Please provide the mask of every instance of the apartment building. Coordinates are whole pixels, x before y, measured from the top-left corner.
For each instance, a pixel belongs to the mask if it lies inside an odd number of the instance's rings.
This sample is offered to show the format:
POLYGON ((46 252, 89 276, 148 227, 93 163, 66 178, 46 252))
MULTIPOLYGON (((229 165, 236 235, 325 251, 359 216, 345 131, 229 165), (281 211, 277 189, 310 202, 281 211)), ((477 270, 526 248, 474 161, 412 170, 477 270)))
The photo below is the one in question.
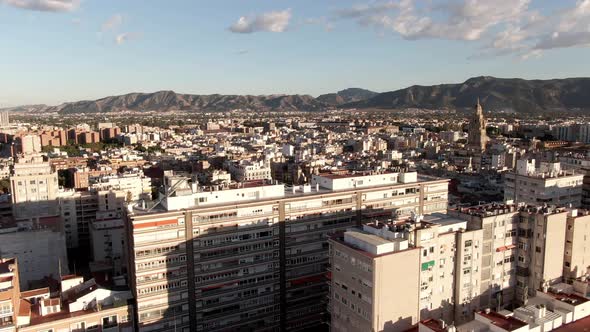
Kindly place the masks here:
POLYGON ((515 172, 506 174, 505 178, 504 197, 505 201, 513 201, 517 203, 523 203, 537 205, 541 205, 546 204, 567 207, 580 207, 582 203, 583 174, 572 171, 562 170, 560 162, 541 162, 537 169, 535 159, 529 160, 518 160, 515 172))
POLYGON ((63 190, 58 193, 58 199, 60 211, 63 221, 67 244, 67 248, 90 248, 90 227, 92 223, 96 218, 96 214, 99 210, 98 205, 98 196, 95 192, 85 191, 63 190))
POLYGON ((99 262, 103 264, 111 266, 115 275, 120 275, 126 272, 126 251, 127 247, 125 243, 126 239, 125 234, 123 213, 119 211, 109 210, 111 211, 100 211, 96 212, 96 219, 90 223, 90 234, 92 246, 92 257, 94 262, 99 262))
MULTIPOLYGON (((513 303, 523 304, 540 289, 562 281, 567 260, 571 255, 571 244, 567 242, 567 220, 573 215, 577 215, 577 210, 569 211, 563 208, 540 207, 536 206, 491 204, 448 211, 451 215, 468 221, 468 229, 483 229, 483 242, 481 284, 480 291, 482 295, 480 302, 480 308, 493 308, 499 311, 513 303)), ((583 245, 584 241, 576 242, 576 245, 583 245)))
POLYGON ((20 302, 20 290, 17 258, 2 258, 0 261, 0 331, 5 332, 11 332, 16 331, 17 316, 19 316, 20 302))
POLYGON ((590 158, 583 155, 576 155, 572 156, 565 156, 559 157, 563 167, 567 169, 571 169, 576 171, 576 173, 584 175, 582 189, 582 207, 586 209, 590 208, 590 158))
POLYGON ((365 224, 363 230, 348 230, 330 239, 330 262, 332 270, 331 291, 330 290, 331 331, 401 331, 410 327, 419 320, 420 264, 421 248, 409 247, 409 240, 387 230, 381 231, 365 224), (403 267, 404 273, 400 273, 399 267, 403 267))
POLYGON ((314 185, 290 187, 270 183, 254 182, 205 188, 177 177, 168 177, 166 189, 155 207, 136 208, 129 214, 128 233, 130 268, 130 282, 138 303, 138 322, 140 331, 163 331, 174 326, 179 330, 214 331, 237 329, 276 330, 299 330, 320 325, 328 320, 326 299, 327 295, 328 238, 333 233, 361 223, 363 219, 384 216, 401 220, 415 214, 446 211, 448 181, 419 176, 414 173, 383 173, 378 176, 373 174, 338 174, 325 174, 314 177, 314 185))
MULTIPOLYGON (((368 313, 349 311, 359 307, 359 303, 345 297, 346 303, 342 303, 343 292, 340 288, 349 289, 349 282, 342 288, 342 279, 355 280, 361 277, 371 281, 375 279, 376 264, 368 263, 373 269, 363 274, 353 267, 358 264, 359 258, 347 255, 343 261, 341 253, 333 251, 339 244, 331 242, 332 248, 330 255, 332 265, 331 324, 332 329, 341 330, 351 329, 360 331, 371 330, 399 331, 414 323, 414 319, 406 320, 398 320, 406 314, 395 310, 410 310, 416 313, 413 317, 423 320, 432 319, 458 323, 473 320, 473 312, 481 307, 479 301, 483 230, 467 231, 467 222, 441 213, 436 213, 425 216, 416 216, 408 221, 370 223, 363 226, 360 236, 370 238, 372 243, 391 244, 396 248, 418 250, 419 256, 401 263, 386 263, 387 280, 395 280, 391 286, 374 285, 372 290, 377 298, 394 298, 401 307, 388 305, 387 312, 380 313, 378 308, 366 308, 368 313), (417 277, 408 277, 406 272, 418 268, 417 277), (397 319, 382 327, 385 317, 393 317, 397 319), (406 284, 417 279, 418 283, 414 285, 406 284), (382 321, 375 327, 376 320, 382 321), (347 310, 340 308, 344 304, 347 310), (404 272, 399 272, 402 265, 404 272), (400 242, 405 245, 399 247, 400 242)), ((372 257, 366 253, 365 245, 350 241, 341 235, 335 241, 352 248, 362 255, 372 257)), ((355 288, 350 294, 355 294, 359 291, 355 288)), ((399 250, 391 250, 387 253, 393 253, 399 250)))
POLYGON ((561 282, 564 269, 564 259, 566 239, 566 224, 568 212, 564 210, 529 208, 520 212, 518 235, 517 266, 517 295, 516 299, 519 304, 527 303, 529 297, 536 295, 537 291, 554 284, 561 282))
MULTIPOLYGON (((151 195, 151 178, 145 176, 141 170, 112 175, 101 175, 90 180, 90 190, 99 191, 99 195, 103 195, 107 192, 119 192, 125 194, 125 200, 129 202, 138 200, 151 195)), ((114 206, 104 208, 107 210, 115 207, 114 206)))
POLYGON ((134 331, 134 312, 131 294, 128 290, 113 290, 99 286, 94 279, 84 281, 82 277, 67 275, 60 278, 60 286, 58 291, 50 292, 49 288, 36 289, 20 293, 20 311, 18 315, 16 332, 61 331, 92 331, 115 332, 129 332, 134 331))
POLYGON ((123 214, 126 204, 151 195, 151 179, 144 176, 142 172, 137 172, 117 175, 102 175, 94 179, 89 189, 85 191, 67 190, 60 190, 57 194, 57 199, 64 226, 68 248, 91 248, 91 228, 99 213, 106 212, 123 214))
POLYGON ((479 307, 502 308, 513 300, 515 296, 516 276, 512 271, 516 268, 515 253, 517 246, 517 237, 519 214, 517 206, 511 205, 485 205, 476 207, 449 211, 450 215, 467 221, 467 230, 483 230, 483 238, 481 244, 481 268, 479 286, 479 307))
POLYGON ((10 177, 12 202, 13 206, 13 214, 16 219, 26 219, 35 218, 43 216, 53 216, 59 214, 57 207, 56 200, 58 189, 58 182, 57 173, 52 168, 49 163, 43 161, 42 156, 32 156, 27 158, 19 158, 13 167, 12 173, 10 177))
POLYGON ((29 289, 31 284, 48 277, 56 278, 63 273, 68 273, 68 258, 66 250, 66 242, 64 233, 60 230, 61 222, 55 217, 41 217, 33 223, 25 222, 11 222, 11 221, 0 223, 0 255, 1 259, 9 259, 13 258, 18 259, 19 277, 21 289, 29 289))
POLYGON ((234 162, 231 161, 227 162, 227 168, 231 175, 234 180, 240 182, 246 181, 257 180, 271 179, 271 168, 269 163, 265 161, 257 161, 242 160, 234 162))
POLYGON ((420 319, 434 318, 457 323, 471 319, 473 311, 480 307, 479 299, 481 292, 479 288, 481 280, 481 268, 483 231, 479 229, 467 231, 467 222, 441 213, 436 213, 419 218, 415 223, 408 225, 410 245, 421 249, 420 264, 420 319))
POLYGON ((566 225, 565 251, 564 256, 563 275, 566 281, 571 281, 582 277, 588 275, 590 264, 590 247, 587 242, 587 239, 590 239, 590 213, 586 210, 572 210, 567 218, 566 225))
POLYGON ((15 137, 14 142, 15 154, 29 155, 39 153, 42 151, 41 139, 39 135, 29 134, 21 135, 15 137))

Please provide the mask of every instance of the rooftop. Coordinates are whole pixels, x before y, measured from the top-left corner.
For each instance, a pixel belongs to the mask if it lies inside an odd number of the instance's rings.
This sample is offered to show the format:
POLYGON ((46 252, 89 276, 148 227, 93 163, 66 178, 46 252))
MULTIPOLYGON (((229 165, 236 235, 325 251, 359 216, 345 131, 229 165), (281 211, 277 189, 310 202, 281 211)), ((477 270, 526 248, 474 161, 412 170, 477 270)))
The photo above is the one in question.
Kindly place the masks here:
POLYGON ((490 323, 498 327, 507 331, 514 331, 528 325, 528 324, 520 320, 513 317, 505 316, 493 311, 481 311, 477 313, 492 322, 490 323))
POLYGON ((452 210, 458 213, 481 217, 487 217, 519 212, 525 212, 541 214, 550 214, 566 212, 566 208, 550 206, 541 206, 533 205, 515 204, 511 203, 507 204, 499 203, 489 203, 491 204, 486 204, 468 207, 462 207, 452 210))
POLYGON ((428 319, 420 322, 418 323, 421 324, 436 332, 446 332, 447 330, 446 326, 445 325, 443 321, 432 319, 428 319))
POLYGON ((552 297, 557 300, 567 304, 574 305, 574 306, 585 303, 589 301, 589 299, 575 294, 573 293, 557 292, 553 292, 551 289, 544 293, 552 297))

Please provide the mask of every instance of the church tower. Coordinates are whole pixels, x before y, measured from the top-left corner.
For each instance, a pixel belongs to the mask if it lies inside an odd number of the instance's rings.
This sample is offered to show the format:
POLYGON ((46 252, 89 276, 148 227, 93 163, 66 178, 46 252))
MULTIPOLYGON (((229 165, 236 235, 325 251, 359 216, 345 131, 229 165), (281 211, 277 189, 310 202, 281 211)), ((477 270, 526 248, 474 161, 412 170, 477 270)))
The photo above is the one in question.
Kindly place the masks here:
POLYGON ((478 97, 477 102, 475 108, 475 112, 472 117, 469 123, 468 130, 468 148, 479 151, 485 151, 488 139, 486 131, 486 121, 483 114, 483 110, 478 97))

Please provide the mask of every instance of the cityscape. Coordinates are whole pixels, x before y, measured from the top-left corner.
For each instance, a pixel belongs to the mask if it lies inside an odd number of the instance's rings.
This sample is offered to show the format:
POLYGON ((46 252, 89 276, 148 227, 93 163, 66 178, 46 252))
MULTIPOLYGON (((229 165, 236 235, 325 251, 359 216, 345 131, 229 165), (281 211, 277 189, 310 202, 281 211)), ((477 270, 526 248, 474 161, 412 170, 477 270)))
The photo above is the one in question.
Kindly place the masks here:
POLYGON ((7 79, 0 79, 0 332, 328 331, 339 332, 565 332, 590 330, 590 82, 590 53, 590 0, 581 0, 560 4, 526 0, 384 1, 317 5, 318 16, 308 16, 312 2, 265 4, 186 4, 182 14, 164 5, 66 0, 0 0, 0 20, 16 32, 5 42, 13 51, 0 66, 7 79), (331 44, 349 29, 375 56, 373 62, 346 47, 324 59, 321 43, 331 44), (396 45, 412 70, 409 75, 372 67, 388 59, 384 38, 396 45), (441 65, 440 77, 418 67, 423 56, 414 47, 428 47, 431 56, 461 72, 452 75, 441 65), (199 77, 183 56, 193 51, 196 63, 206 56, 228 65, 199 77), (104 53, 83 59, 77 57, 91 41, 73 40, 87 29, 100 30, 95 36, 104 53), (193 23, 204 33, 194 35, 200 46, 221 34, 209 51, 175 43, 193 23), (479 52, 459 59, 442 48, 434 50, 439 41, 452 45, 478 43, 479 52), (267 61, 268 68, 257 77, 230 68, 237 63, 258 68, 267 61), (307 38, 313 46, 286 46, 272 37, 307 38), (159 24, 179 35, 162 38, 147 32, 159 24), (348 60, 358 64, 335 74, 331 63, 348 60), (190 79, 175 71, 162 74, 175 60, 190 79), (295 53, 277 63, 265 55, 295 53), (232 51, 224 57, 214 52, 230 44, 232 51), (161 15, 161 23, 144 23, 154 13, 161 15), (298 70, 309 75, 309 83, 299 82, 298 70), (64 73, 41 84, 54 69, 64 73), (317 60, 320 67, 306 68, 301 63, 317 60), (38 34, 33 43, 21 42, 32 33, 38 34), (61 38, 74 38, 67 48, 61 38), (78 76, 81 66, 91 75, 78 76), (250 39, 245 49, 238 39, 250 39))

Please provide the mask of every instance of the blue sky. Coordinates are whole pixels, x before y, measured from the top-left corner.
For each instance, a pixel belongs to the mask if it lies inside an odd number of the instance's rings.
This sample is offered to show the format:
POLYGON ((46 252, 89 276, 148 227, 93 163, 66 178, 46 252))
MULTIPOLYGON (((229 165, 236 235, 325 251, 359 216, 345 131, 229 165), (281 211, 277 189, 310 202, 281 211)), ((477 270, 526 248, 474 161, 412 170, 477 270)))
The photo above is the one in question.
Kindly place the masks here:
POLYGON ((161 1, 157 0, 0 0, 0 106, 42 103, 51 104, 132 92, 171 90, 184 93, 260 94, 293 93, 317 95, 351 87, 361 87, 379 91, 389 91, 415 84, 460 83, 471 76, 486 75, 501 77, 546 78, 590 76, 590 0, 398 0, 359 0, 292 1, 272 0, 161 1))

